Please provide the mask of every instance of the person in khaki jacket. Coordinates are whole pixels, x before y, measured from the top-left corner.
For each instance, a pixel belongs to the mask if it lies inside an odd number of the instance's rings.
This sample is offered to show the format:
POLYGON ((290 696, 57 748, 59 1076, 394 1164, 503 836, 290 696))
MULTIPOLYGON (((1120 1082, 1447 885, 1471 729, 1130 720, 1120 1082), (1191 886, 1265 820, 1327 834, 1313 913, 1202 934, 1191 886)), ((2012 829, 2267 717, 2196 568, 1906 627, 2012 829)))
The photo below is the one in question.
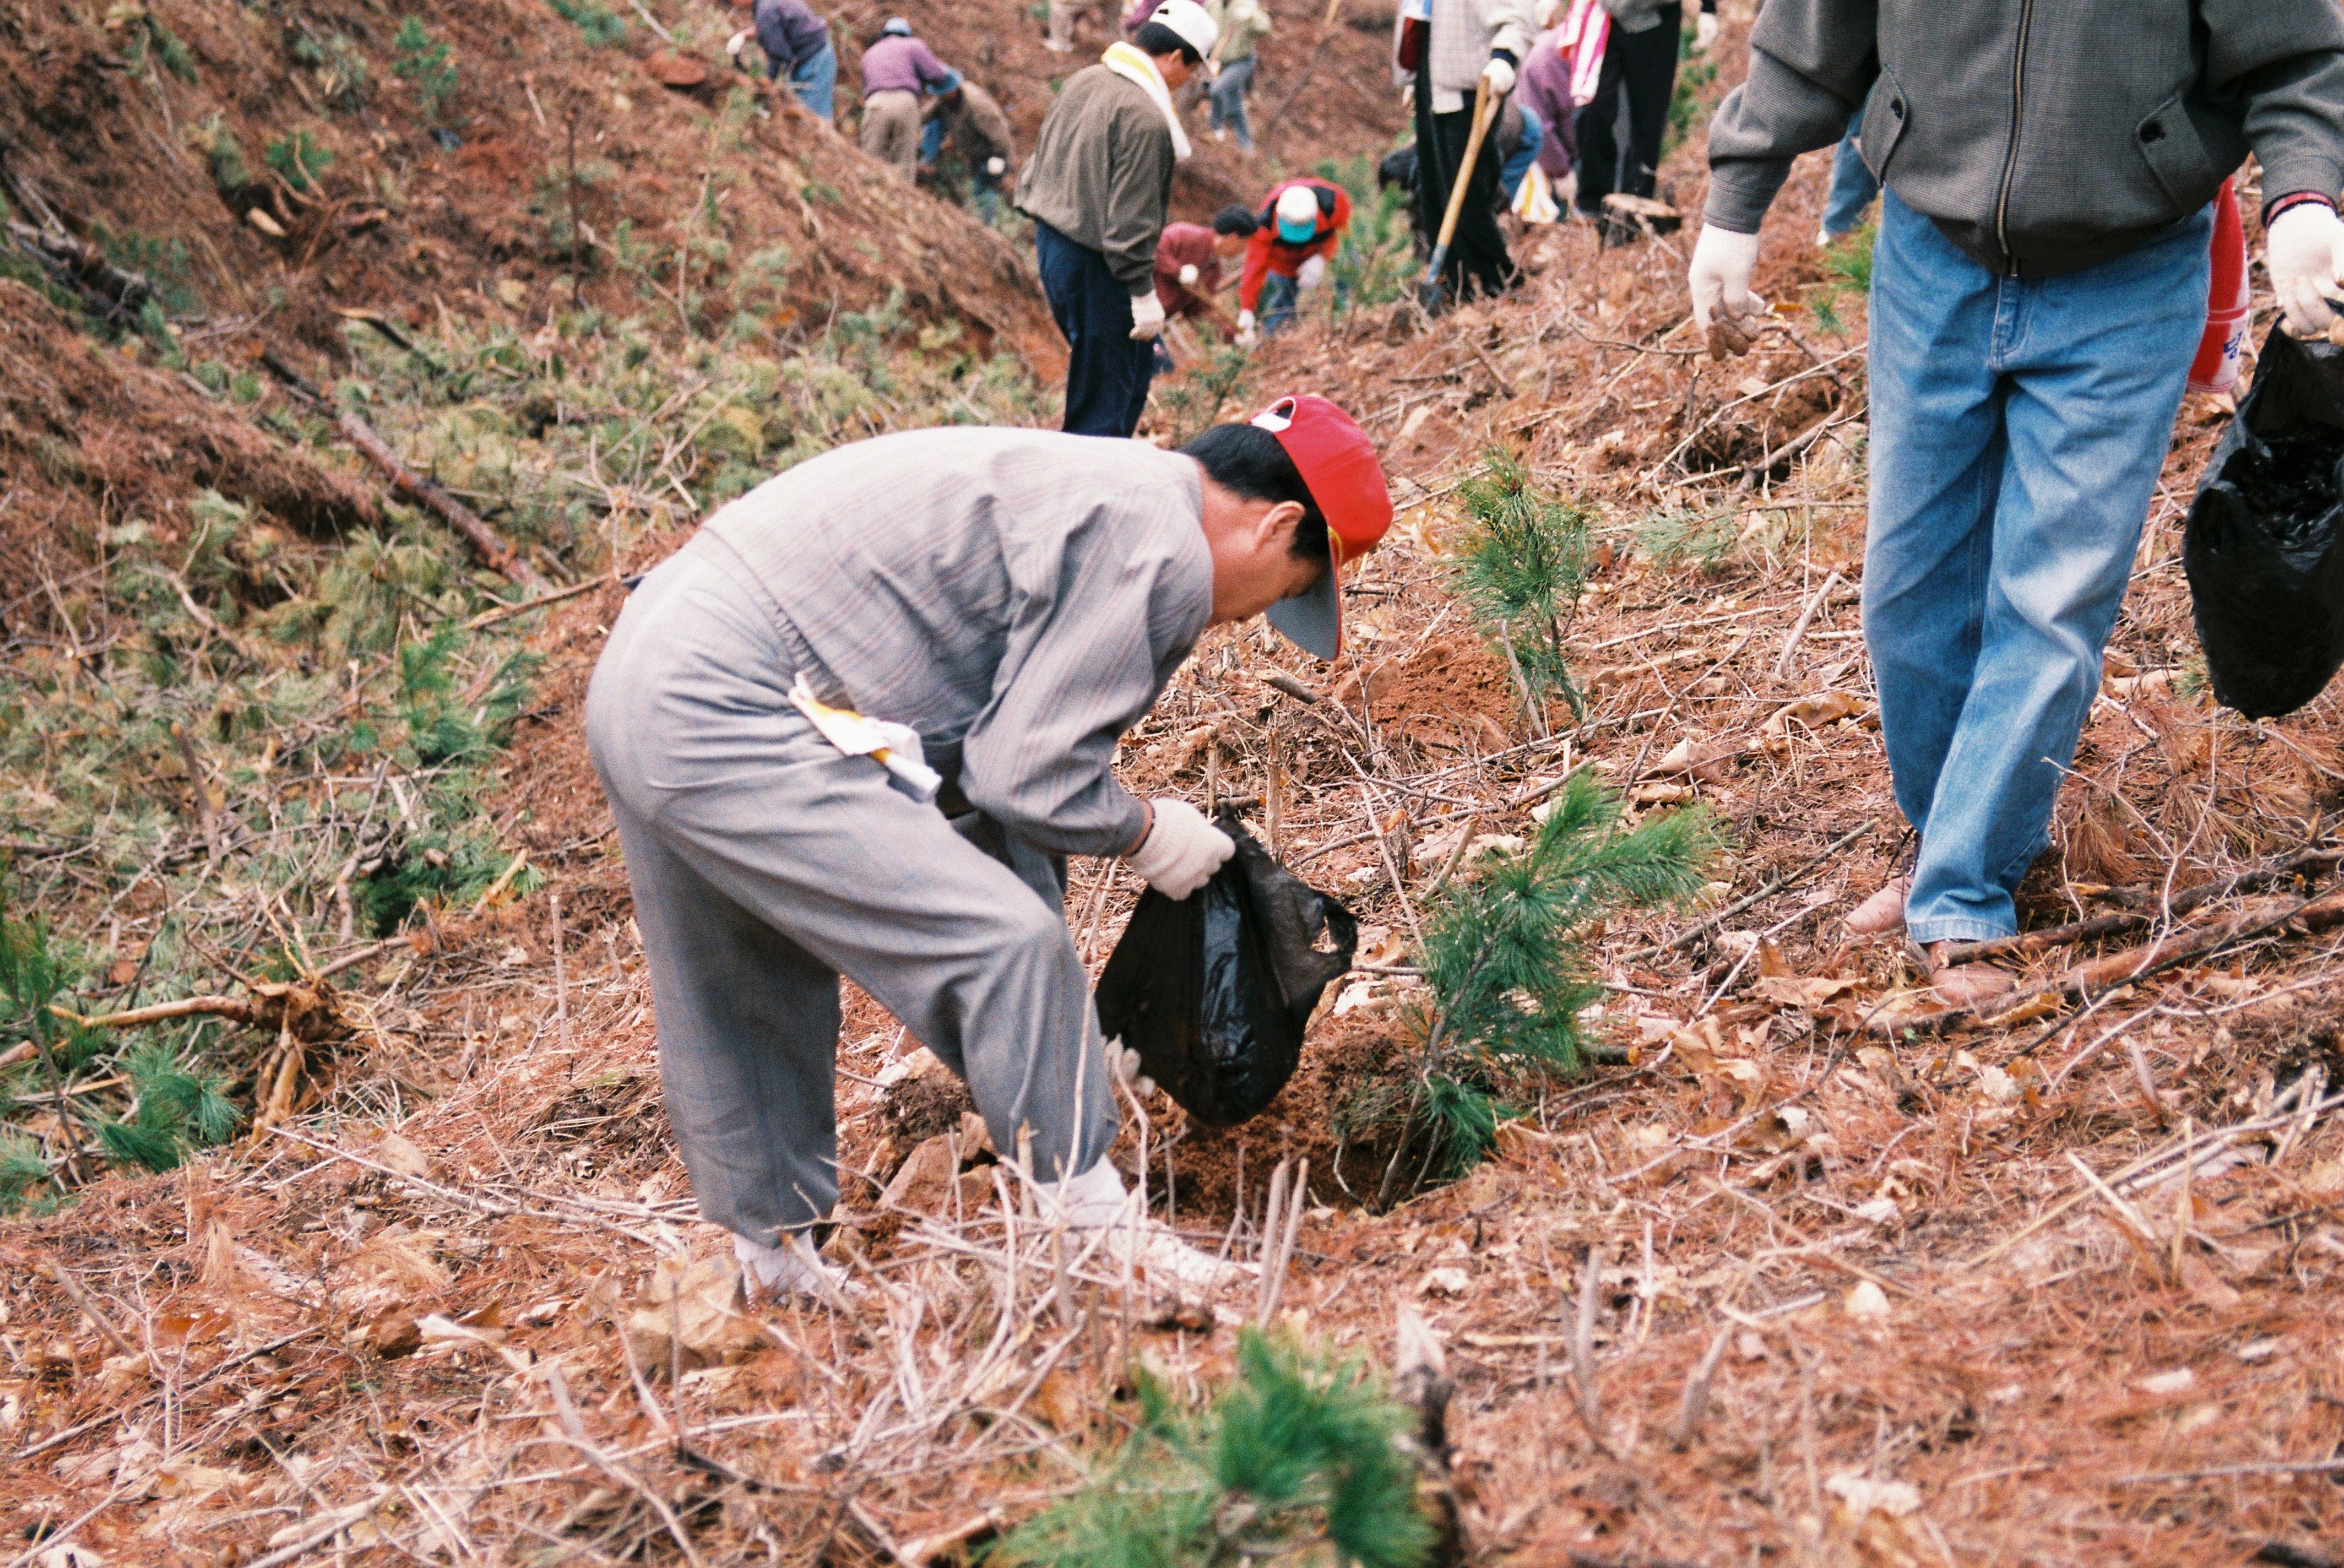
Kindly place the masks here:
POLYGON ((1069 77, 1045 118, 1035 150, 1020 175, 1015 206, 1035 221, 1038 268, 1054 318, 1070 346, 1064 429, 1070 433, 1129 437, 1144 411, 1164 314, 1154 286, 1154 261, 1176 168, 1192 151, 1171 96, 1204 67, 1218 35, 1216 25, 1197 0, 1164 0, 1128 43, 1116 42, 1093 65, 1069 77))
POLYGON ((2208 309, 2213 197, 2251 150, 2260 163, 2268 272, 2291 329, 2324 330, 2344 294, 2344 228, 2334 207, 2344 176, 2344 10, 2326 0, 1770 0, 1752 30, 1749 78, 1722 104, 1708 137, 1712 180, 1689 278, 1693 313, 1718 351, 1733 351, 1763 309, 1751 292, 1761 222, 1797 154, 1834 145, 1861 106, 1860 150, 1884 189, 1870 296, 1870 499, 1863 614, 1897 803, 1918 835, 1916 861, 1849 915, 1855 932, 1904 931, 1946 1002, 1973 1005, 2011 986, 2014 977, 1985 964, 1952 964, 1947 947, 2015 931, 2014 889, 2046 842, 2056 791, 2090 707, 2208 309))

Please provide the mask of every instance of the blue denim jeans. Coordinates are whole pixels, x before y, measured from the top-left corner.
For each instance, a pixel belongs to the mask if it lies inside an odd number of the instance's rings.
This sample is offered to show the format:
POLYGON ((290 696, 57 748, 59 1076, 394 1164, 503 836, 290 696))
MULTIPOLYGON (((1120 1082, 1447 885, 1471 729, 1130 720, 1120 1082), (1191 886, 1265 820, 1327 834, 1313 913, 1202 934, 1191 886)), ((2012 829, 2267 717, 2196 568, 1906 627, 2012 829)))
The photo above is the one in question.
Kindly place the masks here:
POLYGON ((1510 207, 1516 197, 1531 167, 1536 159, 1548 132, 1541 117, 1526 105, 1521 108, 1523 129, 1522 139, 1514 151, 1507 157, 1500 168, 1500 189, 1510 207))
POLYGON ((1246 102, 1256 66, 1254 56, 1223 65, 1210 89, 1210 125, 1215 129, 1229 129, 1241 147, 1251 151, 1255 145, 1249 127, 1246 102))
POLYGON ((797 63, 790 74, 791 84, 801 102, 810 112, 825 120, 834 118, 837 56, 833 45, 826 41, 816 53, 797 63))
POLYGON ((2053 799, 2100 682, 2102 650, 2114 625, 2206 313, 2211 207, 2134 252, 2078 272, 2039 279, 1998 277, 1971 259, 1891 193, 1884 197, 1870 309, 1871 468, 1863 613, 1897 803, 1922 839, 1905 918, 1914 941, 1978 940, 2016 931, 2012 891, 2046 842, 2053 799))
POLYGON ((1822 226, 1824 233, 1835 238, 1854 230, 1862 223, 1864 212, 1881 189, 1864 159, 1856 136, 1862 115, 1858 114, 1837 146, 1822 226))
POLYGON ((1265 278, 1260 298, 1259 326, 1265 335, 1280 330, 1294 322, 1298 297, 1298 286, 1297 278, 1271 272, 1265 278))

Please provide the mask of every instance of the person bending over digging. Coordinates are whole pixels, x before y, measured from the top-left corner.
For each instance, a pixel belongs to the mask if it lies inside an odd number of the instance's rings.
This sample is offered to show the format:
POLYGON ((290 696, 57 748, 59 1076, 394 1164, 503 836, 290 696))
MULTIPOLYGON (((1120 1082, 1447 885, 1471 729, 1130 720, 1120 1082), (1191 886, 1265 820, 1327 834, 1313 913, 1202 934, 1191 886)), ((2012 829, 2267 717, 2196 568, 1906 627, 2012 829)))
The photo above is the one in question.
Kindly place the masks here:
POLYGON ((1325 659, 1341 645, 1338 572, 1381 540, 1393 511, 1376 452, 1352 419, 1323 398, 1284 398, 1249 423, 1214 426, 1181 450, 1020 429, 935 429, 864 440, 799 465, 723 508, 632 593, 594 671, 584 714, 589 750, 614 814, 652 980, 666 1107, 702 1215, 732 1230, 747 1276, 764 1294, 818 1289, 823 1280, 807 1235, 837 1198, 833 1090, 841 974, 851 977, 962 1078, 999 1150, 1030 1134, 1029 1170, 1046 1211, 1076 1228, 1106 1228, 1156 1282, 1209 1286, 1224 1267, 1126 1214, 1126 1189, 1106 1155, 1118 1126, 1087 977, 1063 917, 1066 855, 1117 857, 1165 895, 1187 898, 1234 852, 1230 838, 1182 800, 1134 798, 1110 771, 1119 736, 1148 711, 1205 628, 1264 612, 1290 641, 1325 659))
POLYGON ((1797 154, 1834 145, 1861 106, 1860 148, 1885 188, 1874 256, 1870 321, 1870 494, 1863 610, 1897 803, 1920 836, 1916 863, 1850 915, 1855 931, 1905 930, 1946 1002, 1974 1004, 2009 987, 2012 976, 1985 965, 1947 965, 1946 946, 2013 933, 2015 886, 2046 844, 2055 795, 2088 711, 2207 311, 2212 198, 2250 150, 2260 159, 2268 271, 2291 328, 2323 329, 2344 283, 2344 229, 2333 205, 2344 175, 2344 12, 2331 0, 1771 0, 1752 32, 1750 76, 1721 106, 1708 137, 1712 181, 1689 278, 1695 319, 1725 349, 1761 308, 1749 292, 1762 219, 1797 154))

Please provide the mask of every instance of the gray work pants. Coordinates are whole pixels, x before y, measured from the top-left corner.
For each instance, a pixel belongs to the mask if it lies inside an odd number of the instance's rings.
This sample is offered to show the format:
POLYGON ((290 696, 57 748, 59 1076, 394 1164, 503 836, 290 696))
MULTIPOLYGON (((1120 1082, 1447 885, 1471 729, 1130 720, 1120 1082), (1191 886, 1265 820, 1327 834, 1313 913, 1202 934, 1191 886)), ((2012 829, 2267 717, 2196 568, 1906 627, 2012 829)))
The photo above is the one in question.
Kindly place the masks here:
POLYGON ((585 706, 588 746, 615 817, 651 976, 667 1109, 704 1218, 767 1244, 824 1216, 837 1198, 833 1085, 841 974, 850 976, 963 1078, 998 1148, 1015 1149, 1019 1126, 1030 1127, 1036 1176, 1046 1179, 1086 1169, 1106 1153, 1116 1126, 1087 979, 1063 918, 1063 863, 979 816, 955 823, 893 788, 877 763, 837 753, 785 699, 804 647, 717 544, 702 539, 655 570, 630 598, 596 668, 585 706))

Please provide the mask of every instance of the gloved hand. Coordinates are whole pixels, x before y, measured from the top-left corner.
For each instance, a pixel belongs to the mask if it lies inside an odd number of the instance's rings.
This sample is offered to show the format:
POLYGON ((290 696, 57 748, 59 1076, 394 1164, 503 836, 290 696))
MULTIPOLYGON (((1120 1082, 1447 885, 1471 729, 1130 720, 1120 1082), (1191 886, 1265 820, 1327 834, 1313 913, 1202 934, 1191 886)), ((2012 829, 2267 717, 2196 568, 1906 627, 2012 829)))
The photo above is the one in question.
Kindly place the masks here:
POLYGON ((728 40, 726 46, 727 56, 736 62, 740 60, 748 43, 754 35, 753 29, 744 29, 738 32, 728 40))
POLYGON ((1139 847, 1122 857, 1127 865, 1149 885, 1171 899, 1179 900, 1193 895, 1235 852, 1234 841, 1192 806, 1177 798, 1164 797, 1152 801, 1154 824, 1139 847))
POLYGON ((1485 66, 1481 74, 1482 79, 1489 83, 1491 98, 1501 97, 1510 93, 1515 84, 1517 73, 1514 65, 1502 57, 1493 56, 1485 66))
POLYGON ((1236 341, 1239 347, 1249 349, 1258 343, 1259 335, 1256 326, 1256 318, 1253 311, 1241 309, 1237 319, 1238 329, 1236 341))
MULTIPOLYGON (((1747 333, 1742 323, 1762 313, 1762 307, 1750 292, 1750 283, 1759 249, 1759 238, 1704 225, 1698 238, 1689 272, 1692 309, 1697 326, 1708 334, 1716 321, 1725 329, 1722 336, 1741 341, 1734 353, 1747 349, 1747 333)), ((1723 357, 1713 344, 1712 353, 1723 357)))
POLYGON ((1179 283, 1184 287, 1193 287, 1197 281, 1200 275, 1196 264, 1190 263, 1182 265, 1177 275, 1179 283))
POLYGON ((1718 20, 1714 13, 1705 12, 1698 13, 1695 26, 1695 40, 1693 47, 1695 53, 1706 52, 1713 44, 1718 31, 1718 20))
POLYGON ((1298 269, 1296 281, 1298 290, 1313 290, 1323 282, 1328 268, 1324 256, 1313 256, 1305 259, 1298 269))
POLYGON ((2344 222, 2333 209, 2319 202, 2302 202, 2278 215, 2268 230, 2265 262, 2288 331, 2299 339, 2323 335, 2338 319, 2336 306, 2344 305, 2344 222))
POLYGON ((987 159, 985 166, 986 174, 996 180, 1005 174, 1006 163, 1003 157, 996 156, 987 159))
POLYGON ((1162 332, 1165 323, 1165 311, 1152 287, 1147 293, 1132 296, 1130 300, 1133 323, 1129 336, 1137 341, 1156 338, 1162 332))

